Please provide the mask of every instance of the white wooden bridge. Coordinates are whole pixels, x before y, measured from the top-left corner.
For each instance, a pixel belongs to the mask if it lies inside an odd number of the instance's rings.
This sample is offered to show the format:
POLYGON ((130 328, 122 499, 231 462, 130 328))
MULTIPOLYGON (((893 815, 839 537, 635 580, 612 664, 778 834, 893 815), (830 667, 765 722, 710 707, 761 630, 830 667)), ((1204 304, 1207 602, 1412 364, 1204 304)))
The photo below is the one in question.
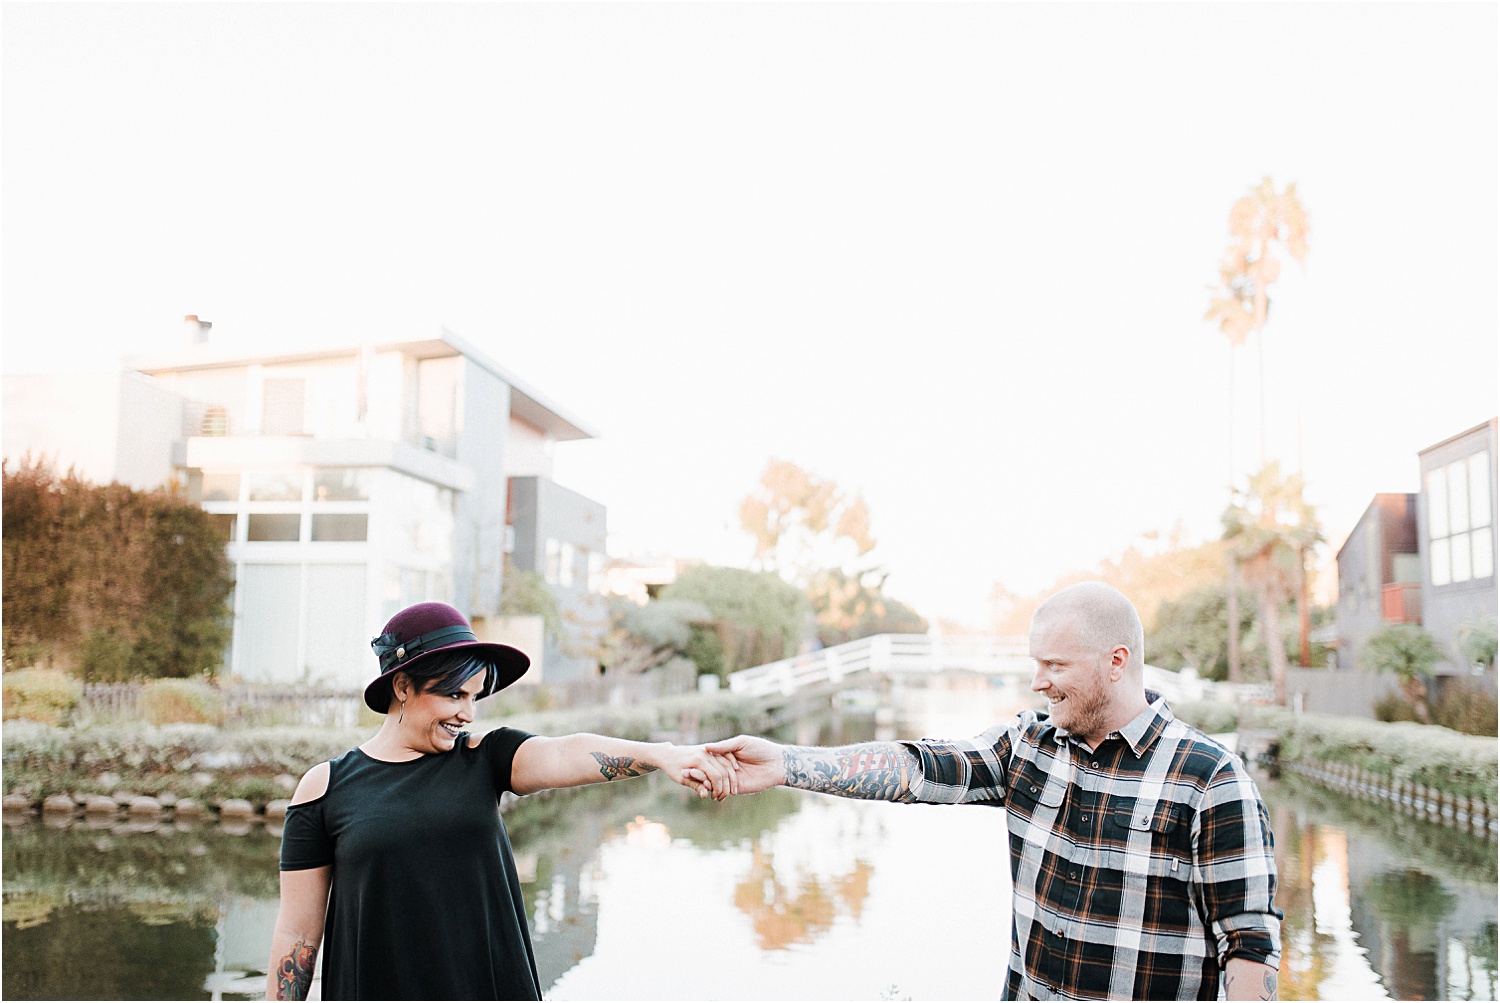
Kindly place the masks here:
MULTIPOLYGON (((814 651, 732 673, 727 681, 732 692, 754 696, 789 695, 809 685, 840 682, 854 674, 932 674, 955 670, 1010 677, 1029 683, 1034 670, 1026 637, 982 636, 947 637, 935 634, 881 634, 814 651)), ((1166 696, 1169 701, 1201 700, 1220 685, 1189 675, 1146 665, 1145 686, 1166 696)))

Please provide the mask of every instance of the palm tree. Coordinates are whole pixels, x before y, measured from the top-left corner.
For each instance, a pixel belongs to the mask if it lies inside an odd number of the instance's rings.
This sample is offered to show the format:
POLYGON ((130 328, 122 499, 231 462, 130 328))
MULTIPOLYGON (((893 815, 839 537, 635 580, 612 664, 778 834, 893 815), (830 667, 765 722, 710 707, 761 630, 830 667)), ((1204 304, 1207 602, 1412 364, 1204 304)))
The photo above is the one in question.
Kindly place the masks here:
POLYGON ((1262 628, 1277 704, 1286 705, 1287 656, 1281 634, 1279 609, 1304 587, 1305 554, 1322 539, 1313 508, 1304 500, 1302 475, 1293 474, 1283 478, 1278 463, 1272 461, 1250 478, 1247 491, 1235 491, 1235 498, 1223 514, 1224 536, 1257 596, 1262 628))
MULTIPOLYGON (((1234 349, 1242 345, 1251 333, 1257 333, 1260 452, 1260 464, 1266 465, 1263 330, 1270 308, 1269 289, 1280 275, 1280 262, 1274 251, 1279 243, 1296 261, 1306 258, 1309 221, 1291 182, 1280 194, 1267 176, 1232 206, 1229 222, 1231 241, 1220 264, 1220 287, 1212 292, 1204 319, 1214 321, 1230 343, 1230 429, 1229 452, 1230 484, 1236 480, 1233 443, 1234 413, 1234 349)), ((1239 567, 1232 551, 1228 571, 1228 615, 1230 625, 1238 623, 1239 567)), ((1229 637, 1229 679, 1236 682, 1240 679, 1239 636, 1232 628, 1229 637)), ((1302 622, 1303 650, 1307 651, 1305 616, 1298 616, 1302 622)), ((1298 607, 1305 607, 1305 575, 1298 607)))

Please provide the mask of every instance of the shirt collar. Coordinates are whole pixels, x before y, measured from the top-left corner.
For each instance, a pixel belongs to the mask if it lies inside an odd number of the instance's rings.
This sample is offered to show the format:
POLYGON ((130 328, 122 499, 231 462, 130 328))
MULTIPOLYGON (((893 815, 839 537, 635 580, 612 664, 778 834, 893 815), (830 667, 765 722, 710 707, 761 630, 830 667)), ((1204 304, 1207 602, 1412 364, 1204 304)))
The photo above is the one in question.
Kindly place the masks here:
MULTIPOLYGON (((1174 716, 1162 695, 1153 690, 1145 690, 1148 707, 1120 729, 1105 738, 1118 736, 1124 741, 1138 759, 1151 747, 1174 716)), ((1061 727, 1054 726, 1054 739, 1060 746, 1070 737, 1070 733, 1061 727)))

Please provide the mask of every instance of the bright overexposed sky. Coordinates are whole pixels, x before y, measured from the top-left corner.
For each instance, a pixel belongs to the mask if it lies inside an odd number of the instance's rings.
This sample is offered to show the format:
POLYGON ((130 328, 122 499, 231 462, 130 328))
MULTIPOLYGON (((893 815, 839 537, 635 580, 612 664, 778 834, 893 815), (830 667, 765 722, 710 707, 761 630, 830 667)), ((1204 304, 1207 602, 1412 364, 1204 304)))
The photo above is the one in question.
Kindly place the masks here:
MULTIPOLYGON (((1181 521, 1190 542, 1216 535, 1230 477, 1230 349, 1202 315, 1225 243, 1230 204, 1263 176, 1296 184, 1312 220, 1310 255, 1276 286, 1264 348, 1268 453, 1304 470, 1330 539, 1340 543, 1376 491, 1417 490, 1417 451, 1495 415, 1500 322, 1500 115, 1495 4, 421 5, 345 4, 7 4, 3 12, 3 371, 107 370, 125 356, 181 347, 183 314, 202 315, 226 341, 402 339, 450 328, 602 435, 557 449, 557 480, 607 505, 613 553, 655 552, 743 565, 751 552, 736 515, 769 457, 790 459, 866 497, 890 591, 927 614, 983 624, 993 584, 1030 592, 1181 521)), ((1254 345, 1236 353, 1234 469, 1244 475, 1258 460, 1254 345)))

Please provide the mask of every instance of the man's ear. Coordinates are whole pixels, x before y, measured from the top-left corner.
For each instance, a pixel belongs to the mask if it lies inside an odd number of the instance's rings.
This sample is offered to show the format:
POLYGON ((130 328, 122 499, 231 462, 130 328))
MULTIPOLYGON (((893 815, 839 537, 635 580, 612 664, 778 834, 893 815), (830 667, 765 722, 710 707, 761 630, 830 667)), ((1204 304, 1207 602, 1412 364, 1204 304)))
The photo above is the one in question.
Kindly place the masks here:
POLYGON ((1130 662, 1130 649, 1123 645, 1117 645, 1109 652, 1109 678, 1111 682, 1117 682, 1123 677, 1130 662))

